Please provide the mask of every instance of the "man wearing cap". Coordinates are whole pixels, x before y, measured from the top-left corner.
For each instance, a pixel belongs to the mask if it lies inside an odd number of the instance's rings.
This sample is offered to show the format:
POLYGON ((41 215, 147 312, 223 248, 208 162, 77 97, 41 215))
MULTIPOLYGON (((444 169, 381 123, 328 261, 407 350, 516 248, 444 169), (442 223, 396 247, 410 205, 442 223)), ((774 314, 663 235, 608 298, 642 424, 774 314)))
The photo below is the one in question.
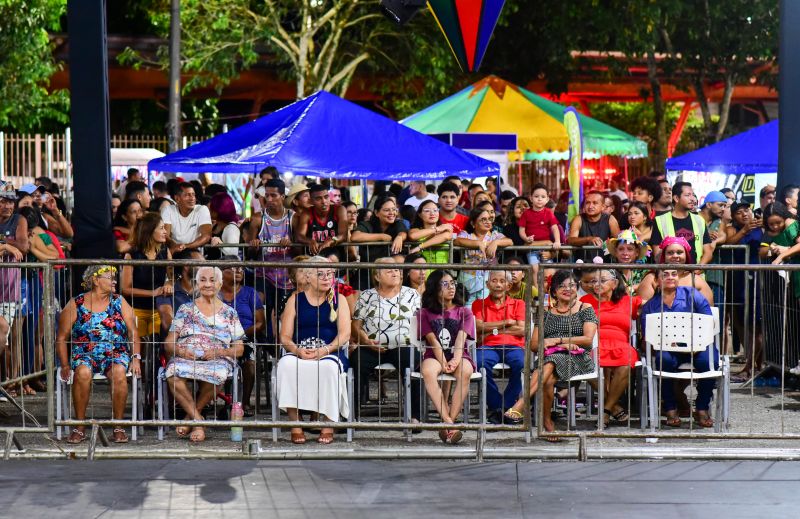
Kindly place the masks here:
MULTIPOLYGON (((722 218, 725 211, 730 204, 730 200, 722 191, 711 191, 706 196, 699 214, 704 221, 715 250, 710 263, 715 264, 723 263, 720 252, 717 247, 726 243, 728 226, 722 218)), ((714 295, 714 301, 725 301, 724 284, 724 272, 716 270, 711 271, 705 271, 706 280, 714 295)), ((720 313, 720 322, 724 322, 724 314, 720 313)), ((725 305, 720 305, 722 313, 725 305)))
MULTIPOLYGON (((0 182, 0 263, 21 262, 29 249, 27 220, 15 212, 15 205, 17 198, 17 194, 12 184, 0 182)), ((3 269, 0 276, 0 355, 5 349, 10 327, 14 322, 20 297, 21 269, 3 269)), ((21 337, 20 333, 11 333, 12 339, 21 337)))
POLYGON ((692 212, 695 207, 697 200, 691 184, 687 182, 677 182, 672 189, 672 195, 674 206, 672 211, 660 215, 655 218, 655 224, 653 228, 650 242, 656 253, 656 258, 660 257, 660 244, 666 236, 683 237, 692 247, 692 258, 687 258, 687 263, 707 264, 711 261, 714 249, 705 221, 702 217, 692 212))
POLYGON ((38 186, 34 184, 25 184, 18 190, 21 192, 31 196, 32 197, 34 206, 41 209, 42 205, 42 196, 46 190, 43 185, 38 186))
POLYGON ((345 208, 341 206, 334 206, 330 203, 329 194, 327 188, 320 184, 310 184, 309 189, 309 194, 311 198, 312 208, 298 217, 298 223, 293 232, 295 242, 307 246, 311 254, 315 255, 332 247, 345 240, 348 232, 348 222, 345 208))

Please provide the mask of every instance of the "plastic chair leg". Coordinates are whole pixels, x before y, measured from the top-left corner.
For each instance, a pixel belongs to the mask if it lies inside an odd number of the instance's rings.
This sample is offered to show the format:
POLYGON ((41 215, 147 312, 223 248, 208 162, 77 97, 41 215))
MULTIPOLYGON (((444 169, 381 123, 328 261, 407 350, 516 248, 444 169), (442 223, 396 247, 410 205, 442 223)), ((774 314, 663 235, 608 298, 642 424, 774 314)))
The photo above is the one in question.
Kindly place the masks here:
MULTIPOLYGON (((139 397, 137 380, 137 376, 131 376, 132 382, 132 405, 131 412, 132 420, 135 421, 139 418, 139 397)), ((134 425, 131 430, 131 437, 132 441, 137 441, 138 437, 138 426, 134 425)))
MULTIPOLYGON (((277 362, 272 367, 270 379, 273 390, 272 389, 270 397, 271 402, 272 420, 274 421, 278 421, 280 417, 277 398, 277 362)), ((274 444, 278 442, 279 428, 273 426, 272 431, 272 438, 274 444)))
MULTIPOLYGON (((56 371, 55 382, 56 380, 56 420, 61 422, 63 415, 63 390, 62 386, 63 382, 59 378, 58 371, 56 371)), ((62 426, 56 426, 56 436, 57 440, 62 440, 62 426)))
MULTIPOLYGON (((347 375, 347 386, 348 398, 350 406, 350 412, 347 419, 348 422, 353 422, 353 416, 355 415, 354 400, 354 376, 352 368, 349 368, 347 375)), ((352 442, 353 438, 353 428, 348 427, 346 432, 347 438, 347 442, 352 442)))

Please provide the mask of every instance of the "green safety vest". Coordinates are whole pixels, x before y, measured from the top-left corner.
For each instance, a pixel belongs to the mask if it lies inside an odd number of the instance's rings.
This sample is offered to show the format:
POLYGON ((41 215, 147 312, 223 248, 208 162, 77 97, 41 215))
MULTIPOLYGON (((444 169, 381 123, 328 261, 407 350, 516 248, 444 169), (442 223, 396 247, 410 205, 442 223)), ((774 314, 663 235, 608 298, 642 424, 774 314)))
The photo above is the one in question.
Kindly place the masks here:
MULTIPOLYGON (((700 216, 693 213, 689 213, 692 224, 692 229, 695 237, 693 247, 696 255, 695 262, 699 263, 703 253, 703 237, 706 227, 705 220, 700 216)), ((669 236, 675 237, 675 231, 673 218, 671 212, 657 216, 655 219, 656 225, 662 238, 669 236)))

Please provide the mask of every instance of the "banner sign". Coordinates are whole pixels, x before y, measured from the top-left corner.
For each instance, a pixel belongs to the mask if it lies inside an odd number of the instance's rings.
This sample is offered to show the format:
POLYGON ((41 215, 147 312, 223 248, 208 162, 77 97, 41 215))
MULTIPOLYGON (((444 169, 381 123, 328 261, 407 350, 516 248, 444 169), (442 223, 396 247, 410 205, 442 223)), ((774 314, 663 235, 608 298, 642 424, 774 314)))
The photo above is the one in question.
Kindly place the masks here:
POLYGON ((569 141, 569 160, 568 179, 569 185, 568 218, 570 222, 574 217, 580 213, 580 209, 583 199, 583 148, 582 131, 578 112, 572 107, 567 107, 564 111, 564 125, 568 135, 569 141))

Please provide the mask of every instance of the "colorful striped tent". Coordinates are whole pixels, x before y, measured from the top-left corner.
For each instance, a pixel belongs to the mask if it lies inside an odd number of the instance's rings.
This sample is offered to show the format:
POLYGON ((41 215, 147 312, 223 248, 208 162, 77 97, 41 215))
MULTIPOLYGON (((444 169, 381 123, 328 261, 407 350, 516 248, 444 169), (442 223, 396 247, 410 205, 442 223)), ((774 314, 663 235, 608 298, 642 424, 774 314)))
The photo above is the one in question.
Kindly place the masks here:
MULTIPOLYGON (((569 153, 569 140, 563 124, 564 106, 537 95, 523 88, 495 76, 488 76, 463 90, 401 121, 405 125, 425 134, 469 132, 490 133, 515 133, 518 138, 519 151, 514 160, 567 160, 569 153)), ((617 156, 635 158, 647 156, 647 144, 640 139, 587 116, 580 115, 584 146, 584 158, 590 159, 602 156, 617 156)))

